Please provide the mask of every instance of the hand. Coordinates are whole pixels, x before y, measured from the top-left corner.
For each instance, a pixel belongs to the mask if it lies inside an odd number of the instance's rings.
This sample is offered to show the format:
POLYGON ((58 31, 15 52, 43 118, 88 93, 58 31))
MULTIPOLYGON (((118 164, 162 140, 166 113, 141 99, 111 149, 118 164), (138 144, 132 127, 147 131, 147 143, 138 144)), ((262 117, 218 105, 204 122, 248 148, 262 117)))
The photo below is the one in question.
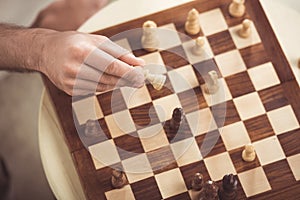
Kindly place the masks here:
POLYGON ((54 30, 63 31, 77 30, 83 23, 104 6, 106 5, 108 0, 56 0, 40 12, 31 27, 38 28, 46 28, 54 30))
POLYGON ((145 64, 143 60, 135 57, 133 54, 114 43, 107 38, 103 36, 87 34, 75 32, 61 32, 51 31, 50 33, 37 35, 37 40, 44 44, 39 55, 39 66, 37 70, 42 72, 58 87, 70 95, 83 95, 96 92, 101 92, 123 86, 140 87, 144 85, 144 76, 141 69, 133 66, 142 66, 145 64))

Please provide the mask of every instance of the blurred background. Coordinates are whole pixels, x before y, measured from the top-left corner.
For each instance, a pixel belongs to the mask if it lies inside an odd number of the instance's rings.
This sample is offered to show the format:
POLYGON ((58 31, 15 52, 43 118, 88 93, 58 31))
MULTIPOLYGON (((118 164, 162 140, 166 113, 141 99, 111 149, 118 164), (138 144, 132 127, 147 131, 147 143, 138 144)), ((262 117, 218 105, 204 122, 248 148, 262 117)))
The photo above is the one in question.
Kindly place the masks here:
MULTIPOLYGON (((51 200, 55 199, 48 184, 43 170, 39 153, 38 142, 38 116, 39 104, 43 87, 41 76, 37 73, 14 73, 0 72, 0 154, 4 159, 12 177, 12 191, 13 199, 20 200, 37 200, 51 200)), ((53 0, 0 0, 0 22, 13 23, 18 25, 29 26, 35 18, 39 11, 53 0)))

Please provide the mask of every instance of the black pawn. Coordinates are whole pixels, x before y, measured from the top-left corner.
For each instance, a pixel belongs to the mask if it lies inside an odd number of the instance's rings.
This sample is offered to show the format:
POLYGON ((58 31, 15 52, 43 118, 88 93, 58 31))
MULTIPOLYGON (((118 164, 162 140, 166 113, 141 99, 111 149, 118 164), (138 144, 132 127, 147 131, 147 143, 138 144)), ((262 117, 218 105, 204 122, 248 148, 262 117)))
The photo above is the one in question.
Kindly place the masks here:
POLYGON ((199 196, 198 200, 216 200, 220 199, 218 197, 218 187, 216 183, 212 181, 208 181, 204 184, 202 192, 199 195, 199 196))
POLYGON ((112 177, 111 182, 113 187, 117 189, 124 187, 127 183, 127 179, 125 174, 124 172, 120 170, 114 169, 112 172, 112 177))
POLYGON ((196 173, 193 178, 191 182, 191 186, 193 190, 198 191, 200 191, 203 187, 203 175, 200 173, 196 173))
POLYGON ((229 175, 225 175, 222 180, 222 186, 219 191, 219 196, 220 200, 236 200, 237 198, 237 186, 238 182, 236 178, 233 174, 227 174, 229 175))
POLYGON ((183 119, 183 109, 181 108, 176 108, 173 110, 172 119, 170 121, 170 127, 171 133, 176 134, 180 126, 183 119))
POLYGON ((85 129, 84 133, 86 137, 96 137, 100 135, 101 133, 99 122, 96 120, 88 120, 86 123, 85 129))

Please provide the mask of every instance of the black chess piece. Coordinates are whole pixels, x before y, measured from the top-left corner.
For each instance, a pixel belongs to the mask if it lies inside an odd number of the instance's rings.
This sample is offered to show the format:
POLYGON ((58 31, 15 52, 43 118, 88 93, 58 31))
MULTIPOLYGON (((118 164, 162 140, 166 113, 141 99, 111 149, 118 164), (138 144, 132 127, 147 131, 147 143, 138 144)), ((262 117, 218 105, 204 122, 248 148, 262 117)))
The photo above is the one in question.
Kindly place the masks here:
POLYGON ((84 133, 86 137, 96 137, 100 135, 101 133, 99 122, 97 120, 93 120, 89 119, 89 121, 88 119, 85 126, 85 130, 84 133))
POLYGON ((236 200, 237 198, 237 186, 238 182, 236 177, 232 174, 228 174, 224 176, 222 180, 222 186, 219 191, 219 196, 220 200, 236 200))
POLYGON ((203 180, 203 175, 200 173, 196 173, 193 178, 191 182, 191 186, 193 190, 198 191, 200 191, 203 187, 203 183, 204 185, 203 180))
POLYGON ((202 192, 199 195, 199 196, 198 200, 219 200, 218 193, 218 187, 216 183, 210 180, 208 181, 204 184, 202 192))
POLYGON ((113 169, 112 173, 112 177, 111 182, 113 187, 117 189, 124 187, 127 183, 128 182, 125 174, 123 171, 117 169, 113 169))
POLYGON ((170 121, 170 129, 171 133, 176 134, 180 126, 183 119, 183 109, 181 108, 176 108, 173 110, 172 119, 170 121))

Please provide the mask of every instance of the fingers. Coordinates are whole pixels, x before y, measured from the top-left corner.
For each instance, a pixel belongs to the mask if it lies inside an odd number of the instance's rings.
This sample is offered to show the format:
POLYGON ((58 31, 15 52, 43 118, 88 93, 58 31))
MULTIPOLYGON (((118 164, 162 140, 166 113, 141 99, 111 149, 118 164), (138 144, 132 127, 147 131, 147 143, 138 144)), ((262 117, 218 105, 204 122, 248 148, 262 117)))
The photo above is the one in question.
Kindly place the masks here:
POLYGON ((107 39, 99 45, 98 48, 102 50, 116 58, 117 58, 126 63, 130 65, 137 66, 141 66, 145 65, 145 61, 143 59, 135 57, 131 52, 124 48, 113 42, 109 39, 107 39))
POLYGON ((79 72, 77 76, 77 78, 94 82, 108 85, 121 87, 124 86, 129 86, 130 84, 129 82, 122 78, 117 77, 112 75, 107 74, 92 67, 87 65, 82 65, 79 72))
POLYGON ((134 66, 143 66, 145 65, 145 61, 143 59, 135 57, 132 53, 127 53, 129 54, 124 55, 118 58, 124 62, 134 66))
POLYGON ((107 74, 118 77, 119 78, 124 78, 128 81, 131 82, 134 87, 141 87, 144 83, 144 78, 143 73, 139 70, 134 70, 135 68, 120 60, 115 58, 107 53, 99 49, 95 49, 88 57, 85 62, 87 65, 91 66, 100 71, 107 74))

